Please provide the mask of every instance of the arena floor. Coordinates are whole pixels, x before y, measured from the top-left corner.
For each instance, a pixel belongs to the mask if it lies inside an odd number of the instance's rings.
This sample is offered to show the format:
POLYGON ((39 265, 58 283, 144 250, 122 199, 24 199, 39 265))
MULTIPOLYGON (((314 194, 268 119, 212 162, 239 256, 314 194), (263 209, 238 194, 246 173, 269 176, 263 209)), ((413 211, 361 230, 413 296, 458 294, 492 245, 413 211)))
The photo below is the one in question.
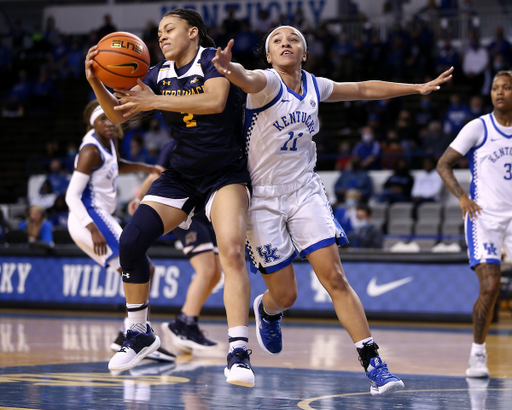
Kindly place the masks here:
MULTIPOLYGON (((354 346, 345 331, 332 320, 302 320, 286 318, 283 324, 284 350, 279 356, 270 356, 259 349, 254 332, 254 321, 250 323, 252 355, 251 359, 256 375, 256 386, 252 389, 226 384, 223 374, 227 351, 225 318, 204 318, 201 323, 211 339, 221 342, 218 349, 202 355, 179 355, 176 363, 159 363, 144 359, 137 367, 119 374, 111 374, 106 365, 113 353, 109 349, 122 325, 122 316, 106 313, 16 311, 2 309, 0 313, 0 409, 184 409, 188 410, 217 409, 432 409, 511 409, 512 398, 512 313, 501 312, 499 323, 492 325, 487 345, 491 378, 486 380, 464 378, 472 337, 471 325, 466 324, 407 323, 401 322, 372 322, 373 336, 381 347, 380 353, 392 371, 404 380, 406 389, 389 396, 375 397, 369 394, 369 384, 359 364, 354 346)), ((168 318, 161 315, 153 315, 153 326, 168 350, 175 351, 170 342, 160 331, 160 324, 168 318)))

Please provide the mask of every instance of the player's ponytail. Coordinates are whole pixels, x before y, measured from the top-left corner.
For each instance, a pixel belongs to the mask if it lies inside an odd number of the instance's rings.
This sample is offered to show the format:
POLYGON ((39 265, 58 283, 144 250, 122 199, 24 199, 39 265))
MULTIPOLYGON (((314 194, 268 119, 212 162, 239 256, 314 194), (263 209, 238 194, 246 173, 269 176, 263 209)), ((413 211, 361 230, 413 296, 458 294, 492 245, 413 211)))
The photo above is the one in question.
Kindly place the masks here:
POLYGON ((216 47, 215 43, 213 39, 207 35, 207 30, 206 25, 201 15, 197 11, 190 9, 184 9, 182 8, 173 10, 167 13, 164 17, 170 16, 174 16, 183 20, 187 22, 187 24, 198 29, 199 37, 199 45, 206 48, 209 47, 216 47))

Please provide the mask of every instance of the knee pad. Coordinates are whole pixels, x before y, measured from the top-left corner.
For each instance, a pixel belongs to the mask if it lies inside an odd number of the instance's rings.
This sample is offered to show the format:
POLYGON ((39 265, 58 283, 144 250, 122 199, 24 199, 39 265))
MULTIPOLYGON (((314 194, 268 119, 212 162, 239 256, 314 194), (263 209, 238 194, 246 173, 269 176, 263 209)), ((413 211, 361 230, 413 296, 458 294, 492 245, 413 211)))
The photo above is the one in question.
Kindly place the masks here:
POLYGON ((121 267, 123 272, 122 275, 123 282, 130 283, 147 283, 150 279, 150 267, 148 258, 146 253, 149 248, 163 233, 163 224, 159 215, 154 209, 147 205, 142 204, 137 209, 130 222, 124 229, 121 235, 119 245, 121 267))

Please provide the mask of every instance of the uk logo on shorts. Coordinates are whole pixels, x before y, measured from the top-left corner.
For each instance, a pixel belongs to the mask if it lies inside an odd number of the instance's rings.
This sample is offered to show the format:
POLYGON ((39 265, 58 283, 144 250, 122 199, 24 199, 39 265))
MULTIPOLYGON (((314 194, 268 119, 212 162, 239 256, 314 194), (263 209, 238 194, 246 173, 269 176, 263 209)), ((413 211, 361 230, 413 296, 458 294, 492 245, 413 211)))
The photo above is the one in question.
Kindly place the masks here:
POLYGON ((483 243, 484 247, 488 254, 489 255, 496 255, 497 257, 497 249, 494 245, 493 243, 483 243))
POLYGON ((256 248, 260 256, 261 257, 265 259, 265 263, 268 263, 279 260, 281 256, 277 254, 277 248, 272 248, 272 244, 266 244, 264 245, 256 248))

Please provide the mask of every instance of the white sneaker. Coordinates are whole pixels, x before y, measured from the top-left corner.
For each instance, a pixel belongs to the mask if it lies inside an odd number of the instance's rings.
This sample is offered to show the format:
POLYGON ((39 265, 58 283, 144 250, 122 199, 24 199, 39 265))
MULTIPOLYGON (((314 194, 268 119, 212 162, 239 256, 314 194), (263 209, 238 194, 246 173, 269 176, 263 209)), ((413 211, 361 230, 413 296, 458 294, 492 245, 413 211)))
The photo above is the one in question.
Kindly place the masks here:
POLYGON ((489 377, 489 371, 487 365, 487 353, 479 353, 481 354, 470 355, 469 362, 469 366, 465 373, 469 377, 480 378, 484 378, 489 377))

